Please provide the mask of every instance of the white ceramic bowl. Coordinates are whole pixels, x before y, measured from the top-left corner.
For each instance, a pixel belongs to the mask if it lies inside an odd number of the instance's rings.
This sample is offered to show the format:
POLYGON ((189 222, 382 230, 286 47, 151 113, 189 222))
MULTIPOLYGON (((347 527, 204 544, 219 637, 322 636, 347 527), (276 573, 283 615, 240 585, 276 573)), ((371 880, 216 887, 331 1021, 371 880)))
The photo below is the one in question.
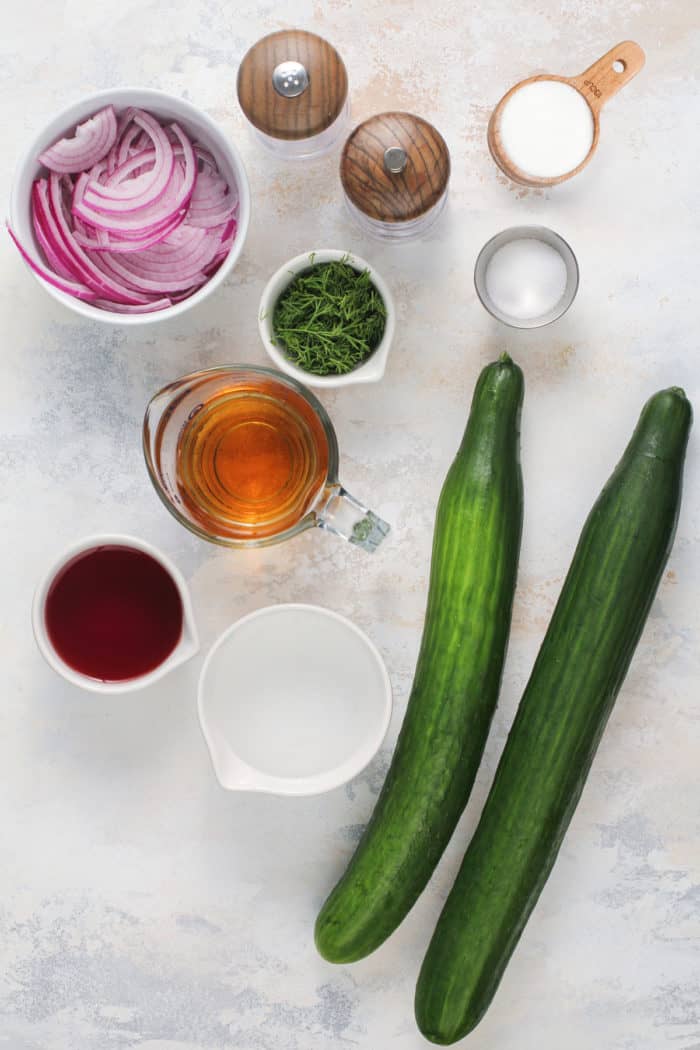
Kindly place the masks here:
POLYGON ((328 249, 319 249, 299 255, 285 263, 270 279, 262 295, 258 314, 259 332, 268 355, 278 368, 305 385, 318 388, 332 388, 355 384, 376 382, 383 377, 390 348, 394 337, 396 312, 392 295, 384 280, 368 262, 347 251, 328 249), (352 372, 342 375, 319 376, 308 372, 292 363, 280 349, 274 345, 272 321, 275 304, 284 290, 298 274, 317 264, 331 261, 345 261, 357 271, 369 271, 371 279, 384 301, 387 313, 385 329, 382 339, 370 357, 352 372))
POLYGON ((157 681, 170 671, 193 657, 199 651, 199 642, 188 589, 184 578, 172 561, 160 550, 143 540, 130 535, 118 534, 97 534, 82 539, 69 547, 54 561, 36 588, 32 611, 32 624, 37 645, 42 655, 51 668, 71 683, 89 691, 105 694, 121 694, 141 689, 157 681), (132 679, 109 682, 100 681, 76 671, 63 661, 54 648, 49 638, 45 621, 45 602, 52 583, 63 567, 83 552, 105 545, 128 547, 146 553, 163 566, 176 585, 182 602, 183 612, 182 636, 175 648, 163 662, 151 672, 132 679))
POLYGON ((141 325, 168 319, 181 314, 202 301, 221 285, 236 264, 245 242, 250 218, 250 192, 248 180, 239 152, 210 117, 187 101, 157 90, 127 87, 99 92, 85 98, 61 111, 32 139, 17 167, 10 200, 10 223, 20 242, 37 261, 44 262, 35 238, 31 221, 30 198, 32 184, 42 169, 37 158, 42 151, 69 132, 79 123, 105 106, 112 104, 118 112, 132 105, 141 108, 162 119, 176 120, 188 134, 208 148, 214 156, 222 174, 230 184, 235 184, 239 194, 239 209, 237 233, 230 252, 214 275, 196 293, 164 310, 143 314, 123 314, 96 307, 60 291, 36 274, 37 280, 54 298, 82 316, 92 320, 127 326, 141 325))
POLYGON ((284 604, 263 608, 238 620, 219 637, 206 657, 200 676, 198 700, 200 721, 217 778, 225 789, 300 796, 319 794, 342 785, 362 771, 378 751, 388 728, 392 707, 391 683, 381 656, 369 638, 347 619, 318 605, 284 604))

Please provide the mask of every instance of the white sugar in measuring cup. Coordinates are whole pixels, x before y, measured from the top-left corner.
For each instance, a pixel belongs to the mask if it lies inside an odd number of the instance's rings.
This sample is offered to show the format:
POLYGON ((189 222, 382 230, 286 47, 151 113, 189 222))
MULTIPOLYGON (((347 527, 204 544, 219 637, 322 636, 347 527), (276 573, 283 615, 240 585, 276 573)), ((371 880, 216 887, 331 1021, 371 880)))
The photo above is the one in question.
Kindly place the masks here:
POLYGON ((207 655, 199 681, 198 701, 200 722, 218 781, 228 790, 302 796, 318 794, 340 786, 361 772, 378 751, 388 728, 393 705, 390 678, 380 654, 368 637, 346 618, 322 607, 305 604, 283 604, 263 608, 238 620, 221 635, 207 655))
POLYGON ((597 149, 600 132, 600 113, 604 105, 642 69, 645 61, 644 50, 633 41, 622 41, 577 76, 569 77, 545 73, 534 75, 514 85, 501 99, 491 115, 487 137, 489 149, 496 164, 510 179, 522 185, 535 188, 554 186, 575 176, 588 164, 597 149))

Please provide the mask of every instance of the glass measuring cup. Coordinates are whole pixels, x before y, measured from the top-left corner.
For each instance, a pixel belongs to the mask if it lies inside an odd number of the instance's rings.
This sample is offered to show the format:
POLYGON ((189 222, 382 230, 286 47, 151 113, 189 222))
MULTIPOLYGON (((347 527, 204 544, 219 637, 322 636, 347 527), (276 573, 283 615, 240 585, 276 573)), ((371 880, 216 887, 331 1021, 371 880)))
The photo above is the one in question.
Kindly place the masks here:
POLYGON ((160 499, 179 522, 202 539, 233 548, 269 546, 283 541, 316 525, 366 550, 373 552, 389 531, 389 525, 348 493, 338 481, 338 447, 335 431, 324 408, 311 392, 290 377, 271 369, 243 364, 202 370, 182 377, 164 387, 149 402, 143 423, 143 448, 149 474, 160 499))

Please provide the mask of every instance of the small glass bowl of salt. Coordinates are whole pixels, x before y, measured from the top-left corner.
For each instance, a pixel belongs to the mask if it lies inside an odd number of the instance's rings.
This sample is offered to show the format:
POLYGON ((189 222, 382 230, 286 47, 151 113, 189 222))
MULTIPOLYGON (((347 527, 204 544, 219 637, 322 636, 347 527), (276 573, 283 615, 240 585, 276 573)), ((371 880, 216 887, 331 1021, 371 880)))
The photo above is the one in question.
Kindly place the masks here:
POLYGON ((576 258, 570 246, 559 234, 544 226, 518 226, 501 231, 488 241, 481 250, 475 263, 474 280, 477 294, 483 306, 494 318, 513 328, 528 329, 543 327, 560 318, 570 307, 577 293, 579 281, 579 270, 576 258))

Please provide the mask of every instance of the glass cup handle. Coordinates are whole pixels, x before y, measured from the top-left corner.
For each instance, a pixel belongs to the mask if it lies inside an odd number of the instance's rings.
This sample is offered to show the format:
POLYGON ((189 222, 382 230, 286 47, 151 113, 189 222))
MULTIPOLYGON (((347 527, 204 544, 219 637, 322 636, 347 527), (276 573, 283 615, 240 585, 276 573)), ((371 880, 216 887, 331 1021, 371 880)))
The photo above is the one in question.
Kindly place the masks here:
POLYGON ((331 489, 325 505, 317 512, 317 525, 366 551, 373 552, 391 530, 389 525, 352 496, 339 484, 331 489))

